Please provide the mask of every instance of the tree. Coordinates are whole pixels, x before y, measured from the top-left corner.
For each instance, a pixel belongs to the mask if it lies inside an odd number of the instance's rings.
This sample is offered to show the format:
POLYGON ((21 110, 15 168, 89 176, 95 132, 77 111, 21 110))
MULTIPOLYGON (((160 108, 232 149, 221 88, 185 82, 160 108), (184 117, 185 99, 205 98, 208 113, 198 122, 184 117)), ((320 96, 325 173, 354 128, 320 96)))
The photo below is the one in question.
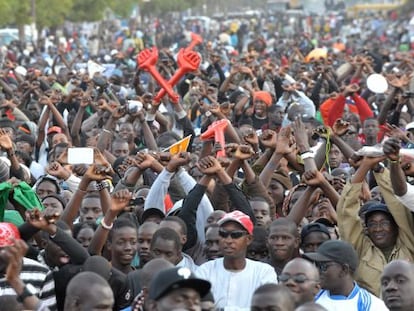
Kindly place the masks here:
POLYGON ((19 3, 15 0, 0 0, 0 8, 1 6, 0 15, 0 25, 3 26, 14 22, 14 13, 15 9, 18 4, 19 3))
MULTIPOLYGON (((39 30, 45 27, 55 27, 63 24, 65 20, 71 11, 73 6, 73 0, 36 0, 36 23, 39 30)), ((22 21, 27 24, 27 19, 26 21, 22 21)))
MULTIPOLYGON (((101 20, 103 16, 103 13, 108 4, 108 0, 72 0, 73 2, 72 10, 68 16, 68 19, 75 22, 90 21, 94 21, 101 20)), ((118 2, 123 2, 122 0, 118 2)))
POLYGON ((121 17, 126 18, 130 16, 134 7, 134 6, 138 5, 138 1, 136 0, 125 0, 121 1, 117 0, 109 0, 108 2, 108 6, 112 9, 115 14, 121 17))
POLYGON ((179 12, 195 6, 202 1, 200 0, 173 0, 175 1, 167 0, 152 0, 148 2, 145 2, 143 6, 144 10, 143 14, 164 14, 170 12, 179 12))

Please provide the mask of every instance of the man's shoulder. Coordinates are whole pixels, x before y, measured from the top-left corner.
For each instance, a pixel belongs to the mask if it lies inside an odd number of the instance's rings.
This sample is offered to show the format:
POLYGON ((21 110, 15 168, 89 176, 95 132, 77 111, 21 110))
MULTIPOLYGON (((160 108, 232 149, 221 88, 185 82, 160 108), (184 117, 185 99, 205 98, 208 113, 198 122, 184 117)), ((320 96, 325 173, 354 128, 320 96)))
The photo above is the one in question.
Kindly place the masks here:
POLYGON ((371 298, 371 310, 379 311, 383 311, 388 310, 388 309, 385 304, 384 301, 379 298, 373 294, 364 289, 371 298))
POLYGON ((25 257, 23 259, 22 272, 26 271, 41 272, 48 273, 51 271, 49 267, 32 259, 25 257))
POLYGON ((258 272, 262 271, 266 273, 274 273, 275 270, 274 269, 270 264, 262 261, 257 261, 249 259, 246 259, 246 268, 249 269, 254 270, 258 272))
POLYGON ((217 268, 222 267, 223 267, 224 270, 223 258, 216 258, 218 259, 210 260, 204 263, 199 266, 199 269, 203 269, 207 268, 209 269, 213 267, 217 268))

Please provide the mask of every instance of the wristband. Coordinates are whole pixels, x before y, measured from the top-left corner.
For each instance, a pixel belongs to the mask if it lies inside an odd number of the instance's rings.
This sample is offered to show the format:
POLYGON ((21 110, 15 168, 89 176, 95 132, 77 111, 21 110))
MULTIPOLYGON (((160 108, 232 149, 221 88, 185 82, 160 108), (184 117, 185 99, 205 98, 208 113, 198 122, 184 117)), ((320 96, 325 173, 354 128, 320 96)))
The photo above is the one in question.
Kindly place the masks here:
POLYGON ((100 224, 101 225, 103 229, 107 230, 111 230, 113 227, 113 223, 112 223, 109 225, 108 225, 104 222, 104 218, 102 218, 100 224))
POLYGON ((100 182, 97 182, 95 186, 96 191, 101 191, 106 188, 110 189, 110 185, 108 181, 104 180, 100 182))
POLYGON ((393 160, 389 159, 389 162, 392 164, 400 164, 400 157, 398 157, 397 160, 393 160))
POLYGON ((309 151, 310 152, 306 152, 300 155, 303 161, 304 160, 310 158, 314 158, 314 153, 309 151))
POLYGON ((146 121, 150 122, 155 120, 155 116, 156 116, 155 114, 147 113, 145 117, 146 121))
POLYGON ((103 131, 104 132, 110 134, 112 134, 112 131, 109 130, 104 128, 103 131))

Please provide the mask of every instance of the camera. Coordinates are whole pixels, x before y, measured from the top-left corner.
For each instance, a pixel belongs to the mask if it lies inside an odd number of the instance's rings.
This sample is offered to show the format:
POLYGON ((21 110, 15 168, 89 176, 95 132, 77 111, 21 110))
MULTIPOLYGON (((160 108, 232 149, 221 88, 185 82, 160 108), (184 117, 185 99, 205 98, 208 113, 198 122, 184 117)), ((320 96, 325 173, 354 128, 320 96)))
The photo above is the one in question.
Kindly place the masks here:
POLYGON ((143 197, 136 197, 138 198, 134 198, 130 200, 128 205, 130 206, 143 205, 145 202, 145 198, 143 197))
POLYGON ((123 110, 128 114, 134 114, 141 110, 143 107, 143 106, 142 102, 135 100, 128 100, 126 104, 123 106, 123 110))
POLYGON ((103 94, 105 92, 108 85, 107 80, 106 82, 105 78, 99 76, 95 76, 92 80, 98 93, 103 94))

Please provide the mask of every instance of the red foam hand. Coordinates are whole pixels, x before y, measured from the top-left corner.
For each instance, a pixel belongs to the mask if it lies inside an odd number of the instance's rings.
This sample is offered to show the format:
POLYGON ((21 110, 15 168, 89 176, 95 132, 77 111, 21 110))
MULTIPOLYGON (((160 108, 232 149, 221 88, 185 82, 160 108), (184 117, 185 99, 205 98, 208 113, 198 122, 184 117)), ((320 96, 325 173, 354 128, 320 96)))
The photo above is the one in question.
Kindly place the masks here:
POLYGON ((188 47, 186 47, 186 50, 193 50, 195 46, 201 44, 203 41, 202 37, 199 35, 195 33, 191 33, 191 38, 192 40, 188 47))
POLYGON ((154 47, 150 49, 145 49, 138 54, 137 58, 137 62, 140 68, 146 71, 150 71, 151 67, 155 67, 158 60, 158 48, 154 47))
POLYGON ((214 138, 215 142, 219 142, 222 148, 222 149, 217 152, 217 157, 226 157, 226 154, 224 149, 225 143, 224 132, 228 125, 228 121, 227 119, 223 119, 214 122, 209 126, 207 130, 200 135, 201 140, 210 140, 214 138))
POLYGON ((158 49, 154 46, 153 48, 144 50, 139 53, 137 57, 137 61, 139 68, 149 72, 158 83, 161 87, 165 94, 166 92, 174 103, 178 102, 179 98, 178 94, 174 92, 171 85, 163 78, 156 68, 156 64, 158 60, 158 49))
MULTIPOLYGON (((200 64, 201 60, 200 56, 195 51, 184 49, 180 49, 178 56, 177 61, 179 68, 167 83, 171 87, 177 84, 183 76, 190 72, 197 70, 200 64)), ((154 99, 157 103, 168 93, 165 88, 160 90, 154 99)))

